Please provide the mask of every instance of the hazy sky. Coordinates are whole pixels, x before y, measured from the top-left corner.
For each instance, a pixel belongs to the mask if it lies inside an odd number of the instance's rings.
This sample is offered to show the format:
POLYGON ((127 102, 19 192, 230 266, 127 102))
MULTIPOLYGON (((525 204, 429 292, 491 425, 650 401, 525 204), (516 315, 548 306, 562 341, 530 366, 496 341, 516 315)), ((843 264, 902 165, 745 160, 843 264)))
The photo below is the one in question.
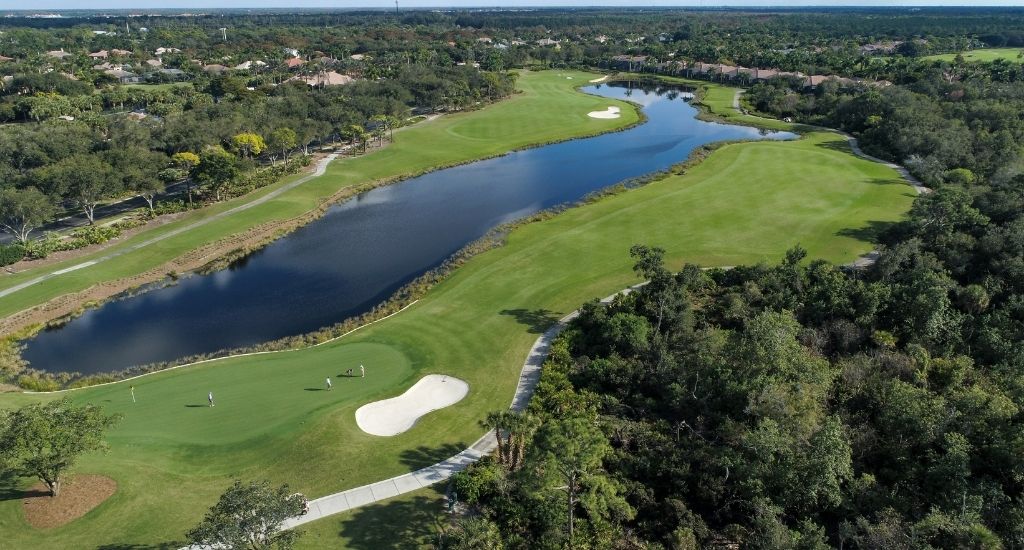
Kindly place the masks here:
MULTIPOLYGON (((916 6, 1024 6, 1024 0, 638 0, 558 0, 554 1, 532 0, 398 0, 401 7, 456 7, 573 6, 745 6, 891 6, 895 5, 916 6)), ((88 0, 39 0, 28 2, 21 0, 0 0, 0 9, 41 10, 51 9, 170 8, 194 8, 283 7, 326 7, 347 8, 370 7, 394 7, 394 0, 88 0)))

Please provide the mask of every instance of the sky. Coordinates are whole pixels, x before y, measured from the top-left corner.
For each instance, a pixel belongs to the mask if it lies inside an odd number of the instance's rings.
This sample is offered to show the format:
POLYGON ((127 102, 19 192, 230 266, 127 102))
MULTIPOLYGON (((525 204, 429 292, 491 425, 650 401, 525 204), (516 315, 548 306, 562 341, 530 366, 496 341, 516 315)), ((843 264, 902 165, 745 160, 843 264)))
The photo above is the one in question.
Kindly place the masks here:
MULTIPOLYGON (((726 6, 787 7, 812 6, 1024 6, 1024 0, 638 0, 557 0, 553 1, 535 0, 399 0, 399 6, 411 8, 438 7, 511 7, 592 6, 672 6, 703 7, 726 6)), ((394 8, 394 0, 89 0, 36 0, 28 3, 23 0, 0 0, 0 9, 38 10, 79 9, 85 8, 104 9, 187 8, 193 9, 259 7, 394 8)))

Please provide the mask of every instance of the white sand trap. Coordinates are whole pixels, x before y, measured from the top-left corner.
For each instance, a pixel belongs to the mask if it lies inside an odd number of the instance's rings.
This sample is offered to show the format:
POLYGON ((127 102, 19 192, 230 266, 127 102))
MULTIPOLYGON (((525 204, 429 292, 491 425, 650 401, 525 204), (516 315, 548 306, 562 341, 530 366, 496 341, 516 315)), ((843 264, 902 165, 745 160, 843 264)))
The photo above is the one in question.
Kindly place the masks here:
POLYGON ((399 434, 413 427, 420 417, 430 412, 450 406, 462 400, 468 392, 470 386, 464 381, 450 376, 431 374, 422 378, 400 396, 370 403, 358 408, 355 414, 358 427, 368 434, 380 436, 391 436, 399 434))
POLYGON ((592 118, 599 119, 615 119, 620 117, 620 108, 615 106, 610 106, 604 111, 594 111, 587 114, 592 118))

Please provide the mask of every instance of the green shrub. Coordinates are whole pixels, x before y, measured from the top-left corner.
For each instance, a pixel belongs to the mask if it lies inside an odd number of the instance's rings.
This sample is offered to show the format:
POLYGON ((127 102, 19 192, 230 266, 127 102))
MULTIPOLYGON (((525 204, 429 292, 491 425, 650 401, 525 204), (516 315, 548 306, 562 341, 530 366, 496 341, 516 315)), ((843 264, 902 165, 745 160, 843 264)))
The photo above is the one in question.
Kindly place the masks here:
POLYGON ((46 232, 43 237, 34 241, 30 242, 27 251, 28 256, 33 259, 41 259, 45 258, 51 253, 60 249, 62 239, 59 234, 52 232, 46 232))
POLYGON ((55 391, 60 389, 60 384, 56 381, 48 377, 34 374, 26 374, 18 377, 17 382, 20 387, 26 390, 33 391, 55 391))
POLYGON ((121 232, 116 227, 106 226, 88 226, 83 228, 78 229, 71 233, 71 242, 79 246, 73 246, 72 250, 94 244, 101 244, 119 236, 121 232))
POLYGON ((159 201, 154 206, 154 214, 158 216, 161 215, 183 212, 188 210, 188 204, 183 200, 175 200, 171 201, 159 201))
POLYGON ((26 254, 25 248, 18 244, 14 245, 4 246, 0 245, 0 266, 5 266, 13 264, 23 259, 26 254))

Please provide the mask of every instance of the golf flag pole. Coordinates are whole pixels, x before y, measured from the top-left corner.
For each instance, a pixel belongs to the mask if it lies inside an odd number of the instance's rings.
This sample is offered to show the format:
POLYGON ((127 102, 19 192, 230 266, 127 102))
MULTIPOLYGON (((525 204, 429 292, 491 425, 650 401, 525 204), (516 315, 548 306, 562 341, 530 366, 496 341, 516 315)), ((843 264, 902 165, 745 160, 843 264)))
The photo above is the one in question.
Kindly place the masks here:
POLYGON ((132 385, 131 384, 130 389, 133 402, 134 403, 136 403, 136 400, 134 392, 134 386, 132 385))

